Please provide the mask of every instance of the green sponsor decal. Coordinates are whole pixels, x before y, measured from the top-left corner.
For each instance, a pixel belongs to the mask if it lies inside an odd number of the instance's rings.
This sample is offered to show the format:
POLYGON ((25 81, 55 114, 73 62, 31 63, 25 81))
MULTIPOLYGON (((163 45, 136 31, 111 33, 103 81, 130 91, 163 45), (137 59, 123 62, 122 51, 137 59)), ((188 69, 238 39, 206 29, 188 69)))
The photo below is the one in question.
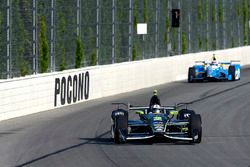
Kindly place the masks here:
POLYGON ((162 121, 162 117, 157 117, 157 116, 153 118, 155 122, 156 121, 162 121))

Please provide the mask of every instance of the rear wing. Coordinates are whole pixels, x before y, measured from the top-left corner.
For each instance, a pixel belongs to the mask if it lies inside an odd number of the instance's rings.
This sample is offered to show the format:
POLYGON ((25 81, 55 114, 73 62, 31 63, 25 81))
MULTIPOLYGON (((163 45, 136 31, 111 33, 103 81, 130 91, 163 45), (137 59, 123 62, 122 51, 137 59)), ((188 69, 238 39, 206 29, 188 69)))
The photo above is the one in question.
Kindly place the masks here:
POLYGON ((188 105, 192 104, 192 102, 180 102, 182 103, 178 103, 174 106, 177 108, 182 108, 183 106, 186 110, 188 107, 188 105))
POLYGON ((232 60, 230 61, 220 61, 219 64, 230 64, 228 65, 233 64, 239 64, 240 62, 240 60, 232 60))
POLYGON ((200 63, 205 64, 207 63, 204 61, 195 61, 196 64, 200 63))
POLYGON ((211 64, 211 62, 205 61, 195 61, 195 64, 205 64, 203 65, 211 64))
POLYGON ((120 106, 126 107, 128 109, 130 105, 129 103, 117 102, 115 102, 110 104, 118 106, 117 107, 117 109, 121 109, 122 107, 120 106))
MULTIPOLYGON (((148 106, 134 106, 128 103, 116 102, 114 103, 112 103, 112 105, 116 105, 117 107, 117 109, 125 108, 129 111, 127 112, 131 111, 140 112, 138 113, 143 112, 141 113, 146 114, 150 112, 151 108, 148 106)), ((162 106, 158 109, 162 110, 162 112, 166 114, 167 113, 172 110, 177 110, 177 108, 183 108, 187 109, 188 105, 193 103, 187 102, 189 103, 184 102, 186 103, 180 102, 182 103, 177 103, 174 105, 168 105, 162 106)))

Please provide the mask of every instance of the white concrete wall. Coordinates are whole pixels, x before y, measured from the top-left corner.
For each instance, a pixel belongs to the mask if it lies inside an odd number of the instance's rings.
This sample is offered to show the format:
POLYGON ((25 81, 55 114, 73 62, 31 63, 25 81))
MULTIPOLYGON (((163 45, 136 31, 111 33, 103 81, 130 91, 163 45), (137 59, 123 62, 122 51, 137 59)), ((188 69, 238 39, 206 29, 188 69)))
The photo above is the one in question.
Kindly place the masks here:
MULTIPOLYGON (((0 121, 29 114, 34 113, 68 105, 67 98, 64 105, 61 104, 61 88, 57 96, 56 105, 55 107, 55 81, 57 77, 61 81, 64 76, 66 79, 66 89, 67 87, 67 83, 71 83, 71 87, 69 84, 69 92, 73 96, 73 77, 83 73, 84 77, 88 71, 89 75, 89 97, 75 102, 76 103, 126 92, 174 81, 188 78, 187 76, 188 67, 193 65, 195 61, 203 60, 211 62, 212 56, 215 52, 218 61, 240 60, 242 65, 250 64, 250 47, 244 47, 232 49, 191 54, 162 58, 116 64, 110 65, 90 67, 75 70, 71 70, 60 72, 30 76, 7 80, 0 81, 0 121), (71 78, 72 82, 67 82, 67 78, 71 78)), ((72 100, 70 104, 75 104, 72 100)))

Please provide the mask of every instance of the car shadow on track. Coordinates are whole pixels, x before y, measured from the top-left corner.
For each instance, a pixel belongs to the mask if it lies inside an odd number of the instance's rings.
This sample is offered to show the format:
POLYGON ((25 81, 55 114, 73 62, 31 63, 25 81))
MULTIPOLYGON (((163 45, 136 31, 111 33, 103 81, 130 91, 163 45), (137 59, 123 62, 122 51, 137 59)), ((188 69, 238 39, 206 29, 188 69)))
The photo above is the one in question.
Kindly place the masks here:
POLYGON ((102 143, 109 144, 113 144, 112 140, 111 139, 103 138, 102 137, 108 134, 109 133, 111 133, 108 131, 106 132, 102 134, 101 134, 95 138, 94 137, 92 141, 90 137, 88 140, 82 140, 85 138, 79 138, 79 139, 81 142, 77 144, 67 147, 63 148, 47 154, 45 154, 39 157, 33 159, 24 163, 17 165, 15 166, 17 167, 21 167, 28 166, 38 161, 43 160, 52 156, 54 156, 61 153, 69 151, 82 146, 89 144, 91 144, 93 141, 100 144, 102 143))
POLYGON ((17 167, 21 167, 28 166, 34 163, 56 155, 61 153, 69 151, 82 146, 87 145, 111 145, 115 146, 122 145, 128 146, 129 145, 153 145, 157 144, 174 145, 194 145, 186 142, 171 142, 153 141, 154 142, 144 140, 136 141, 131 141, 124 144, 115 144, 109 135, 110 131, 107 131, 93 138, 86 138, 82 137, 78 138, 81 142, 78 144, 77 144, 54 151, 40 156, 24 163, 15 166, 17 167))

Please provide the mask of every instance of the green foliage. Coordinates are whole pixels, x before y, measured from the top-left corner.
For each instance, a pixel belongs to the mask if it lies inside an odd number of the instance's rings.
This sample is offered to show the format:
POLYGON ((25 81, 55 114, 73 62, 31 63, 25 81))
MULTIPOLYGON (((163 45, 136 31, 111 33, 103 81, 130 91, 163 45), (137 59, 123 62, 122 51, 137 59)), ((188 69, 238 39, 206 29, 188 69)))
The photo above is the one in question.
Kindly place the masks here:
POLYGON ((213 4, 211 7, 211 21, 214 22, 215 20, 215 8, 213 4))
POLYGON ((81 66, 81 65, 83 58, 83 47, 81 42, 79 38, 77 38, 76 43, 76 47, 75 62, 75 68, 80 68, 81 66))
POLYGON ((221 0, 218 0, 218 18, 220 23, 224 22, 223 21, 223 14, 222 7, 221 2, 222 4, 221 0))
POLYGON ((43 16, 41 16, 39 20, 39 29, 40 27, 39 36, 39 47, 40 63, 40 72, 43 73, 47 72, 48 68, 48 61, 49 57, 48 52, 49 54, 49 49, 47 40, 46 35, 46 26, 45 17, 43 16))
POLYGON ((168 34, 170 26, 170 23, 169 18, 170 17, 166 16, 165 23, 165 27, 164 38, 164 42, 167 43, 168 43, 168 34))
POLYGON ((208 38, 205 39, 206 46, 205 50, 206 49, 207 52, 209 49, 209 45, 208 38))
POLYGON ((61 71, 65 70, 65 48, 61 48, 61 54, 60 58, 59 71, 61 71))
POLYGON ((96 56, 96 50, 93 50, 91 54, 91 60, 90 65, 92 66, 96 65, 96 59, 97 61, 96 56))
MULTIPOLYGON (((248 36, 248 45, 250 42, 250 29, 249 25, 247 22, 248 36)), ((249 2, 247 6, 247 9, 248 15, 250 18, 250 2, 248 1, 249 2)), ((250 21, 249 17, 248 19, 248 22, 250 21)))
POLYGON ((202 40, 200 36, 198 39, 198 47, 201 51, 202 47, 202 40))
POLYGON ((237 4, 237 10, 236 8, 237 14, 237 15, 239 18, 241 14, 241 10, 239 4, 237 4))
POLYGON ((28 75, 29 71, 28 70, 28 66, 29 66, 28 62, 23 59, 21 62, 20 72, 21 76, 25 76, 28 75))
POLYGON ((23 59, 25 58, 23 58, 24 52, 24 48, 19 48, 17 60, 18 64, 17 65, 19 69, 21 76, 24 76, 28 74, 29 73, 28 69, 29 71, 28 66, 29 66, 27 61, 23 59))
POLYGON ((198 0, 198 19, 201 21, 203 18, 202 3, 202 0, 198 0))
MULTIPOLYGON (((4 24, 3 21, 3 14, 1 10, 0 13, 0 26, 1 28, 4 24)), ((0 32, 1 34, 1 30, 0 32)))
POLYGON ((243 25, 242 26, 244 38, 244 45, 247 45, 248 43, 246 28, 247 18, 247 13, 246 4, 246 0, 242 0, 242 15, 243 15, 242 19, 243 23, 242 22, 243 25))
POLYGON ((182 54, 185 54, 187 49, 187 40, 186 35, 183 31, 182 33, 182 37, 181 35, 182 44, 181 42, 182 46, 182 54))
POLYGON ((57 52, 56 61, 57 66, 59 66, 59 71, 62 71, 66 69, 66 61, 65 63, 66 53, 64 41, 64 38, 66 30, 66 23, 64 13, 63 13, 59 11, 58 10, 59 23, 57 24, 59 24, 56 34, 57 32, 56 36, 60 36, 60 38, 57 38, 56 47, 57 52))
POLYGON ((134 15, 133 13, 134 16, 133 21, 134 30, 137 30, 137 22, 138 24, 137 17, 137 11, 136 0, 134 0, 134 4, 133 11, 134 15))
POLYGON ((232 41, 231 46, 233 49, 235 47, 234 38, 232 36, 232 40, 230 41, 232 41))
POLYGON ((135 61, 137 58, 137 53, 136 46, 133 46, 132 51, 132 61, 135 61))
POLYGON ((208 12, 209 8, 208 1, 210 0, 205 0, 205 12, 206 16, 208 16, 208 12))
POLYGON ((31 2, 26 0, 27 1, 23 0, 22 1, 18 0, 20 1, 12 1, 12 14, 11 12, 12 18, 12 24, 13 22, 11 29, 11 43, 12 65, 11 63, 13 74, 10 74, 14 77, 17 77, 21 75, 23 76, 28 74, 31 70, 29 70, 30 66, 29 67, 29 63, 31 64, 32 63, 31 59, 32 55, 32 38, 31 34, 32 16, 32 12, 29 10, 27 10, 31 4, 31 2))
POLYGON ((148 19, 147 14, 147 0, 143 0, 143 17, 144 23, 146 23, 148 19))
POLYGON ((217 43, 213 42, 212 47, 213 50, 216 50, 216 44, 217 43))
POLYGON ((177 37, 176 33, 176 29, 173 29, 173 36, 171 45, 173 53, 174 52, 175 53, 177 49, 176 42, 176 35, 177 37))

